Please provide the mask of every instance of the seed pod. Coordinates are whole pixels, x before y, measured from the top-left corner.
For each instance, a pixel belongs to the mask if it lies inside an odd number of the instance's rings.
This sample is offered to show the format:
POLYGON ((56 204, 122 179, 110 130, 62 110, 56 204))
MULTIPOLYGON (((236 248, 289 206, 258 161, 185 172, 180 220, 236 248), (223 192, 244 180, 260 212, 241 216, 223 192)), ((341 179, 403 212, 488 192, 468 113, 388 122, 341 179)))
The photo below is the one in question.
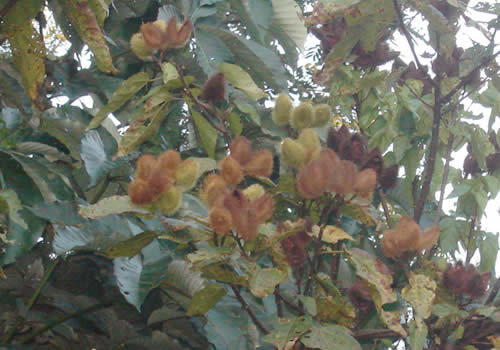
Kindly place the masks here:
POLYGON ((364 169, 370 168, 375 170, 375 171, 379 177, 382 176, 383 170, 383 159, 380 151, 378 148, 374 148, 369 151, 369 153, 365 155, 361 168, 364 169))
POLYGON ((192 189, 196 183, 200 175, 200 164, 196 161, 192 159, 188 159, 181 162, 176 171, 175 177, 176 181, 176 185, 180 187, 184 191, 192 189))
POLYGON ((354 192, 358 193, 361 197, 366 197, 373 192, 377 181, 377 177, 375 171, 372 169, 365 169, 357 174, 354 186, 354 192))
POLYGON ((217 202, 222 201, 225 196, 228 192, 227 184, 221 176, 216 174, 211 174, 206 177, 204 181, 203 188, 202 197, 206 200, 210 207, 214 206, 217 202))
POLYGON ((172 184, 173 179, 169 176, 167 172, 160 167, 156 166, 151 175, 148 179, 148 183, 151 190, 155 198, 158 197, 169 189, 172 184))
POLYGON ((290 122, 291 127, 296 130, 301 130, 310 127, 313 123, 313 114, 314 112, 312 104, 304 102, 292 110, 290 122))
POLYGON ((305 149, 303 145, 294 140, 290 138, 286 138, 281 145, 281 151, 282 159, 289 165, 296 168, 300 167, 304 163, 305 155, 305 149))
POLYGON ((421 234, 421 230, 418 224, 410 218, 406 216, 402 216, 395 229, 390 229, 384 232, 382 240, 382 247, 384 251, 384 255, 391 258, 402 256, 404 253, 417 250, 421 234))
POLYGON ((326 168, 326 164, 319 159, 317 159, 310 162, 306 165, 301 168, 297 181, 297 191, 305 198, 309 199, 313 199, 318 197, 322 195, 327 189, 329 181, 328 176, 328 169, 326 168))
POLYGON ((254 184, 243 190, 244 194, 249 201, 252 201, 264 195, 265 193, 265 189, 259 184, 254 184))
POLYGON ((153 50, 149 47, 147 45, 145 41, 142 33, 137 33, 133 34, 130 40, 130 44, 132 52, 140 59, 144 61, 150 59, 153 53, 153 50))
POLYGON ((218 234, 224 234, 222 235, 228 234, 231 230, 233 225, 231 212, 224 207, 220 206, 215 206, 210 210, 209 217, 210 227, 218 234))
POLYGON ((137 162, 135 174, 135 178, 138 178, 146 181, 148 180, 157 164, 157 160, 154 156, 147 154, 145 154, 140 157, 139 158, 137 162))
POLYGON ((173 215, 180 207, 182 203, 182 193, 177 186, 171 186, 169 190, 163 193, 155 202, 155 208, 160 211, 164 215, 173 215))
POLYGON ((226 156, 221 163, 221 168, 220 173, 224 180, 228 184, 235 185, 240 183, 243 179, 244 176, 242 167, 235 159, 230 156, 226 156))
POLYGON ((329 171, 329 175, 330 173, 329 179, 328 190, 334 192, 338 194, 343 194, 352 193, 354 189, 355 182, 358 171, 356 166, 353 162, 345 160, 341 160, 336 167, 329 171))
POLYGON ((250 158, 251 154, 251 147, 248 138, 242 136, 238 136, 233 139, 230 145, 230 153, 231 157, 237 161, 242 165, 246 164, 250 158))
POLYGON ((330 121, 331 113, 331 107, 327 104, 319 104, 314 106, 314 121, 312 126, 315 127, 320 127, 325 125, 330 121))
POLYGON ((479 273, 473 265, 464 266, 460 260, 454 267, 450 263, 444 272, 442 278, 444 286, 453 293, 464 296, 468 296, 472 298, 479 298, 485 294, 489 280, 491 276, 490 272, 479 273))
POLYGON ((151 203, 153 199, 153 194, 150 189, 147 182, 139 178, 137 178, 130 183, 128 188, 128 192, 131 202, 137 205, 145 205, 151 203))
POLYGON ((190 38, 192 30, 192 23, 189 19, 183 23, 177 23, 177 20, 175 16, 172 16, 169 21, 166 29, 167 47, 172 48, 179 48, 184 47, 190 38))
POLYGON ((162 153, 158 158, 158 167, 165 171, 169 176, 174 177, 178 167, 181 161, 180 155, 178 152, 171 150, 162 153))
POLYGON ((340 146, 343 142, 351 137, 349 129, 344 125, 342 125, 342 126, 338 131, 333 128, 333 127, 329 129, 327 139, 327 146, 331 149, 338 153, 339 153, 340 149, 340 146))
POLYGON ((288 95, 284 93, 280 93, 276 99, 274 108, 271 116, 274 122, 278 125, 282 126, 288 124, 290 119, 290 115, 293 107, 292 103, 288 95))
POLYGON ((223 73, 217 73, 209 78, 205 83, 201 91, 200 98, 213 104, 221 100, 225 99, 226 80, 223 73))
POLYGON ((244 170, 245 174, 256 177, 268 177, 272 174, 273 168, 273 158, 272 153, 268 150, 261 150, 252 153, 250 160, 244 165, 244 170))
POLYGON ((397 164, 396 164, 386 168, 384 168, 381 176, 377 177, 377 179, 379 183, 383 189, 388 189, 392 188, 396 185, 397 181, 398 171, 399 168, 397 164))
POLYGON ((420 235, 419 240, 417 246, 417 250, 427 250, 431 248, 435 245, 439 238, 440 234, 439 226, 435 225, 434 225, 424 231, 424 233, 420 235))
POLYGON ((149 22, 142 24, 140 28, 140 32, 143 36, 145 43, 150 49, 154 50, 161 49, 165 49, 167 46, 167 41, 166 34, 167 22, 160 20, 153 22, 149 22))
POLYGON ((314 130, 309 128, 302 130, 298 137, 297 141, 302 145, 304 146, 305 150, 316 149, 320 148, 320 140, 318 136, 314 130))
POLYGON ((273 213, 274 208, 274 204, 273 199, 271 194, 265 194, 249 202, 249 210, 254 212, 256 220, 259 224, 263 223, 271 218, 273 213))

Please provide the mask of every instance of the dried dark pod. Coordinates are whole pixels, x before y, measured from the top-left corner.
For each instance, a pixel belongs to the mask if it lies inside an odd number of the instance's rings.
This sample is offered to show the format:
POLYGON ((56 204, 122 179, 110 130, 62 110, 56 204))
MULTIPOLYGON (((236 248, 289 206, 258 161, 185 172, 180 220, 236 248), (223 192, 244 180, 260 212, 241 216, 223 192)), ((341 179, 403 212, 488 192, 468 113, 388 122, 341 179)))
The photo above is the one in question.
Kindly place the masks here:
POLYGON ((469 153, 466 157, 464 161, 463 167, 464 177, 467 178, 469 174, 473 175, 481 172, 481 170, 476 159, 473 155, 469 153))
POLYGON ((399 167, 397 164, 396 164, 387 168, 383 168, 382 175, 377 178, 379 183, 383 189, 388 189, 392 188, 396 185, 399 167))
POLYGON ((333 127, 329 129, 327 139, 327 146, 331 149, 338 153, 339 153, 341 143, 345 140, 349 139, 351 137, 349 129, 344 125, 342 125, 342 126, 339 130, 335 130, 333 127))
POLYGON ((374 51, 367 52, 360 47, 359 43, 355 46, 352 52, 353 54, 357 54, 358 56, 353 62, 353 66, 360 68, 370 68, 378 66, 386 63, 394 59, 399 56, 399 52, 392 51, 387 43, 382 41, 379 41, 374 51))
POLYGON ((424 70, 418 69, 413 61, 411 62, 405 72, 403 72, 400 78, 400 82, 401 84, 405 81, 409 79, 413 79, 422 81, 424 83, 421 95, 423 96, 427 94, 432 92, 432 83, 429 78, 427 74, 427 67, 424 67, 424 70))
POLYGON ((226 82, 223 73, 217 73, 209 78, 205 83, 200 94, 200 98, 214 104, 218 101, 225 99, 225 94, 226 82))
POLYGON ((464 296, 468 296, 472 298, 479 298, 485 294, 490 277, 490 272, 479 273, 473 265, 464 266, 461 261, 453 266, 449 263, 443 274, 442 280, 445 287, 453 293, 464 296))
POLYGON ((487 164, 488 173, 492 174, 494 172, 499 169, 500 169, 500 152, 496 152, 496 153, 491 154, 486 157, 486 166, 487 164))
POLYGON ((358 133, 357 133, 352 136, 350 141, 352 146, 352 150, 351 157, 352 158, 348 160, 351 160, 358 165, 363 161, 365 157, 368 149, 367 145, 367 141, 366 137, 358 133))
POLYGON ((365 158, 362 163, 361 168, 362 169, 371 168, 375 170, 379 178, 383 175, 383 159, 380 151, 378 148, 374 148, 369 151, 369 152, 365 157, 365 158))

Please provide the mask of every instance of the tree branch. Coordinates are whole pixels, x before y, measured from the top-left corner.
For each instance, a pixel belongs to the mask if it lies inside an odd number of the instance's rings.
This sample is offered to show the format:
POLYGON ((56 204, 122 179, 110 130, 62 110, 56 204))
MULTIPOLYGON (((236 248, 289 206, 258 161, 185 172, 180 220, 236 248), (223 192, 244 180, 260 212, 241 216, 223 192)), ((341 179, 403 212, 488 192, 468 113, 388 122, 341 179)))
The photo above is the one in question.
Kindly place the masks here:
POLYGON ((426 160, 424 172, 424 176, 422 188, 417 201, 414 214, 414 220, 418 223, 423 212, 424 205, 430 190, 430 185, 434 169, 438 149, 439 133, 441 117, 441 98, 440 79, 438 75, 437 78, 438 85, 434 88, 434 95, 433 118, 431 139, 429 152, 426 160))
POLYGON ((379 189, 378 192, 386 219, 387 223, 390 228, 393 226, 393 223, 391 218, 389 212, 386 200, 384 195, 382 189, 379 189))
POLYGON ((500 278, 497 278, 496 282, 495 283, 492 287, 489 295, 485 302, 485 305, 487 305, 493 302, 495 299, 500 289, 500 278))
POLYGON ((259 330, 265 334, 269 334, 269 330, 264 326, 256 316, 254 312, 251 310, 249 306, 243 298, 240 292, 235 285, 231 285, 231 287, 237 299, 240 303, 242 307, 247 313, 259 330))
POLYGON ((3 18, 14 5, 16 4, 17 0, 9 0, 9 1, 0 11, 0 19, 4 19, 3 18))
POLYGON ((363 329, 358 331, 354 332, 353 336, 357 339, 364 340, 376 339, 387 338, 401 338, 401 335, 391 330, 387 329, 363 329))

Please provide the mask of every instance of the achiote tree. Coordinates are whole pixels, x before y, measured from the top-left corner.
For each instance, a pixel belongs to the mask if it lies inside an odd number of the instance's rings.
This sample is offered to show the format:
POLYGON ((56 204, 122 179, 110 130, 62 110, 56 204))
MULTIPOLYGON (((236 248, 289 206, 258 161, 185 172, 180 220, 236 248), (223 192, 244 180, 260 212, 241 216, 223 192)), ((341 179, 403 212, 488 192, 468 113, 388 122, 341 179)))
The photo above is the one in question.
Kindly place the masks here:
POLYGON ((499 6, 493 3, 443 0, 322 0, 317 2, 285 0, 143 0, 0 0, 0 38, 2 45, 0 71, 0 204, 1 272, 0 343, 11 348, 62 349, 365 349, 500 349, 499 281, 495 273, 499 235, 484 230, 485 211, 500 191, 500 135, 496 122, 500 114, 500 80, 498 74, 499 6), (308 33, 321 44, 305 51, 309 64, 297 65, 308 33), (451 161, 467 150, 462 168, 451 161), (471 41, 458 40, 473 32, 477 36, 471 41), (60 45, 48 45, 55 36, 60 45))

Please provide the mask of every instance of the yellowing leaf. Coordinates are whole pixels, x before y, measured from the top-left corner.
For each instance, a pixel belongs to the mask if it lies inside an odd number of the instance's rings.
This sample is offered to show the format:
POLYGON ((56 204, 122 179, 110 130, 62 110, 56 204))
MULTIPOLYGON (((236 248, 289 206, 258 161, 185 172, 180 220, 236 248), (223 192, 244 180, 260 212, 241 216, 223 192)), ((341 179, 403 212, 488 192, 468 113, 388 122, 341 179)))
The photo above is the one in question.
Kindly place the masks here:
POLYGON ((200 135, 201 141, 202 144, 209 157, 214 158, 215 156, 215 149, 217 140, 218 132, 206 119, 193 109, 191 107, 191 115, 194 121, 194 123, 200 135))
POLYGON ((33 103, 37 105, 38 91, 45 78, 45 58, 46 52, 44 44, 39 34, 32 25, 31 20, 27 19, 24 23, 18 24, 12 24, 6 25, 5 31, 11 47, 14 65, 20 73, 22 78, 23 84, 27 94, 33 103))
POLYGON ((188 316, 203 315, 209 311, 221 298, 225 296, 227 292, 225 287, 217 283, 213 283, 205 286, 205 287, 194 294, 188 307, 186 315, 188 316))
POLYGON ((164 62, 161 66, 161 67, 163 74, 163 81, 166 85, 169 81, 179 78, 179 75, 175 66, 169 62, 164 62))
MULTIPOLYGON (((353 241, 354 239, 348 234, 344 231, 338 227, 331 225, 327 225, 323 230, 322 241, 334 244, 341 240, 349 240, 353 241)), ((311 232, 307 232, 310 236, 315 237, 319 237, 320 227, 316 225, 313 227, 311 232)))
POLYGON ((130 258, 140 253, 142 249, 153 241, 160 233, 155 232, 151 231, 145 231, 126 240, 118 243, 107 249, 106 249, 105 253, 108 257, 112 259, 120 257, 128 257, 130 258))
POLYGON ((431 314, 433 304, 435 296, 436 282, 425 275, 411 273, 410 278, 409 285, 405 286, 402 291, 402 295, 412 306, 416 314, 424 319, 428 318, 431 314))
POLYGON ((90 129, 96 128, 105 120, 109 113, 111 113, 119 108, 124 104, 138 92, 149 80, 147 73, 141 72, 131 76, 126 80, 122 84, 113 94, 106 105, 99 110, 99 111, 89 124, 87 130, 90 129))
POLYGON ((103 199, 96 203, 92 205, 86 206, 80 205, 79 211, 79 215, 85 218, 89 219, 93 219, 110 215, 116 214, 120 214, 130 212, 146 214, 150 212, 144 208, 142 208, 137 206, 131 202, 128 196, 112 196, 103 199))
POLYGON ((59 0, 60 5, 62 6, 66 15, 79 35, 88 46, 95 56, 96 65, 102 72, 109 73, 118 73, 117 69, 113 65, 112 58, 103 33, 98 23, 95 12, 93 10, 88 0, 59 0))
POLYGON ((224 75, 227 80, 233 85, 239 89, 243 91, 253 100, 257 100, 263 98, 267 96, 264 91, 257 86, 250 75, 240 67, 236 65, 227 63, 220 63, 219 69, 224 75))

